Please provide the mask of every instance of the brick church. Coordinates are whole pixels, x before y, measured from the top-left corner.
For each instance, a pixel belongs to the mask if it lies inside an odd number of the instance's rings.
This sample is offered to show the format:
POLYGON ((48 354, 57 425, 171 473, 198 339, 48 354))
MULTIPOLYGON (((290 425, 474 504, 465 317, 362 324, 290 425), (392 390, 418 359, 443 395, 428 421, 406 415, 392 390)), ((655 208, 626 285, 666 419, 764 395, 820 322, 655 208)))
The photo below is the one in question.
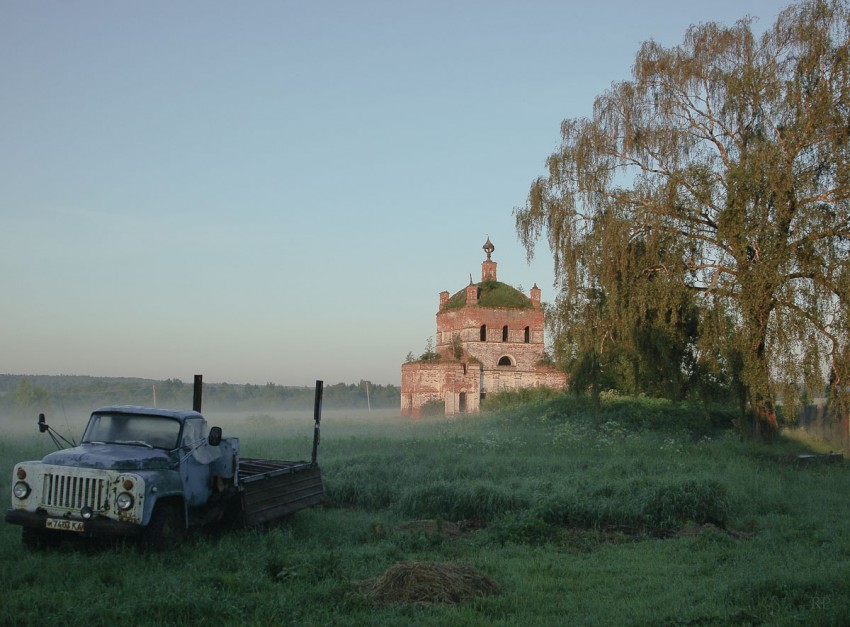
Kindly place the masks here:
POLYGON ((430 401, 444 402, 446 415, 477 412, 486 394, 506 390, 542 386, 560 389, 566 386, 566 375, 545 362, 544 347, 544 316, 541 304, 541 291, 535 283, 528 298, 518 290, 497 280, 497 263, 490 258, 495 248, 488 238, 483 248, 487 257, 482 263, 481 283, 471 283, 453 295, 446 291, 440 293, 439 311, 436 315, 437 327, 435 347, 436 359, 411 361, 402 365, 401 394, 401 414, 420 417, 423 406, 430 401))

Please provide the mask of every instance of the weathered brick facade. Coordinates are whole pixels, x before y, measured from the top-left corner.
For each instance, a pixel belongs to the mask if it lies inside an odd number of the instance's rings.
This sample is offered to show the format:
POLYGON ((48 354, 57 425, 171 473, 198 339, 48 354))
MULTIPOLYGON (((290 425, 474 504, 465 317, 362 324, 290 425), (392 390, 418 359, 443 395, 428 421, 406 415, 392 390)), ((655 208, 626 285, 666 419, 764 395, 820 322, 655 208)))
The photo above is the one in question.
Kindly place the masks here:
POLYGON ((535 284, 528 297, 497 279, 497 264, 490 259, 494 248, 488 239, 484 246, 487 258, 482 264, 481 283, 472 283, 451 297, 448 291, 440 294, 435 350, 439 358, 402 364, 401 411, 403 415, 420 416, 424 405, 431 400, 445 403, 445 415, 477 412, 485 395, 502 390, 542 386, 562 389, 566 384, 565 374, 544 363, 544 317, 541 305, 541 291, 535 284))

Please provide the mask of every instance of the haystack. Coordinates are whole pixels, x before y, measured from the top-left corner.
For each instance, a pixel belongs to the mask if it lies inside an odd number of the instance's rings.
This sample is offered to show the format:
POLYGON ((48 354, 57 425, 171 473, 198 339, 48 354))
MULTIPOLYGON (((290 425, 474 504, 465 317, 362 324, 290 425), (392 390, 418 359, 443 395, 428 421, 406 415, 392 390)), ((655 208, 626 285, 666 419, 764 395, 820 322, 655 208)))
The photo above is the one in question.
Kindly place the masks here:
POLYGON ((364 583, 363 589, 366 594, 381 603, 445 603, 452 604, 469 600, 478 596, 496 594, 499 590, 498 584, 491 579, 477 572, 473 567, 463 564, 408 561, 395 564, 388 569, 378 578, 364 583))

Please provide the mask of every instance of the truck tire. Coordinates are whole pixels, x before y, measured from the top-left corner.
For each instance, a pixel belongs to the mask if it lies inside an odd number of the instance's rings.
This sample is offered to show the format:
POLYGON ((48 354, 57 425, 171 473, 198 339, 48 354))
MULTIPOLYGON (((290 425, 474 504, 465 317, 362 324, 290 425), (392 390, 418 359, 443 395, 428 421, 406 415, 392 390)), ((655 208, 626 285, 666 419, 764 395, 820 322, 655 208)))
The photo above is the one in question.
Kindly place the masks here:
POLYGON ((222 519, 222 525, 224 528, 235 529, 244 526, 244 522, 241 498, 239 494, 235 491, 226 497, 224 507, 222 519))
POLYGON ((160 503, 155 506, 150 522, 141 535, 140 542, 141 548, 145 551, 158 552, 174 548, 181 543, 185 535, 185 527, 183 515, 174 503, 160 503))

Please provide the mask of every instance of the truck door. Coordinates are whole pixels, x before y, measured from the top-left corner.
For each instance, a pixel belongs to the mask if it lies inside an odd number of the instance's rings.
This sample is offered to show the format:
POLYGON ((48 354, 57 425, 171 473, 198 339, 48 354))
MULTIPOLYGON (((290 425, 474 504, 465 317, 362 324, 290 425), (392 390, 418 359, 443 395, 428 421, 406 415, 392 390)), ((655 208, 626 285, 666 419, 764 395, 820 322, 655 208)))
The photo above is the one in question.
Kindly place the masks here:
POLYGON ((181 455, 180 474, 184 489, 184 496, 188 506, 204 505, 211 495, 211 464, 220 454, 217 448, 207 446, 205 442, 207 428, 206 421, 200 418, 185 420, 181 445, 182 450, 181 455))

